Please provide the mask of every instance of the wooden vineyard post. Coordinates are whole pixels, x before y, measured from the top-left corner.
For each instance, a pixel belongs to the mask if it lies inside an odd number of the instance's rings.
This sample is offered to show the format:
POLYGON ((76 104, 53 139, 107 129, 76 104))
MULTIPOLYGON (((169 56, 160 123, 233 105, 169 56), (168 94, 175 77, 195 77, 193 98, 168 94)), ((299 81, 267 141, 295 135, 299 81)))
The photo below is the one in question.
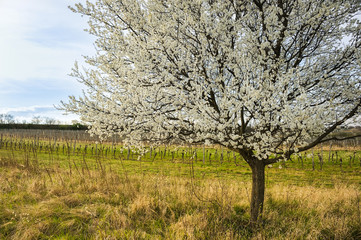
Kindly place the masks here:
POLYGON ((224 163, 223 162, 223 149, 221 146, 221 151, 220 160, 220 164, 224 163))
POLYGON ((238 166, 236 159, 236 156, 234 151, 231 153, 233 153, 233 157, 235 165, 238 166))
POLYGON ((314 150, 312 147, 312 168, 313 172, 315 169, 314 156, 314 150))
POLYGON ((320 167, 321 172, 323 168, 323 148, 322 143, 320 144, 321 150, 321 151, 319 155, 320 167))
POLYGON ((337 165, 338 159, 338 152, 336 151, 335 153, 336 157, 335 162, 337 165))
POLYGON ((330 162, 331 155, 332 147, 332 141, 330 141, 329 149, 328 162, 330 162))
POLYGON ((113 152, 115 143, 115 138, 114 140, 115 135, 113 135, 112 138, 112 145, 111 152, 113 152))
POLYGON ((321 153, 318 154, 320 165, 320 169, 322 172, 323 168, 323 158, 322 153, 320 154, 321 153))
POLYGON ((343 172, 342 163, 342 158, 340 156, 340 168, 341 172, 343 172))
POLYGON ((203 145, 203 164, 205 164, 205 145, 203 145))

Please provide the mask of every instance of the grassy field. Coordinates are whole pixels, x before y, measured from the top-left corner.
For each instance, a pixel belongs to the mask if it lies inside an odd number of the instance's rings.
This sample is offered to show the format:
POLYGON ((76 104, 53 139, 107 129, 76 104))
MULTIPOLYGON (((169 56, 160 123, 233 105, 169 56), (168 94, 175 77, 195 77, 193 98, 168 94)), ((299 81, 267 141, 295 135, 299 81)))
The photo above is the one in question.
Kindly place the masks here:
POLYGON ((249 212, 251 172, 246 163, 238 155, 221 148, 207 148, 192 146, 164 146, 147 150, 143 154, 118 145, 107 144, 103 145, 87 142, 23 139, 3 136, 0 145, 0 239, 361 239, 361 151, 356 148, 315 149, 285 162, 276 164, 266 170, 266 195, 263 223, 255 230, 249 227, 249 212))

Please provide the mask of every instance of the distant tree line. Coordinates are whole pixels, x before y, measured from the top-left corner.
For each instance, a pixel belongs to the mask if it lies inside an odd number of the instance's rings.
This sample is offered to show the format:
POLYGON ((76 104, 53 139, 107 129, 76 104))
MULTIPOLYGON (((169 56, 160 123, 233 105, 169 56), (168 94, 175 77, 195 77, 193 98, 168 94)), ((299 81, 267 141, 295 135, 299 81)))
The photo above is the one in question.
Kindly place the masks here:
POLYGON ((29 123, 25 120, 20 121, 15 119, 13 115, 9 114, 0 114, 0 124, 13 124, 17 123, 28 124, 37 124, 54 125, 58 125, 62 123, 60 121, 53 118, 47 117, 37 116, 33 116, 29 123))
POLYGON ((85 125, 77 122, 73 122, 72 124, 61 124, 61 122, 60 121, 53 118, 48 117, 34 116, 29 123, 25 120, 24 120, 20 122, 15 120, 14 116, 10 114, 0 114, 0 129, 42 129, 65 130, 86 130, 89 128, 85 125))
POLYGON ((0 129, 35 129, 54 130, 86 130, 89 128, 85 125, 79 124, 80 123, 69 125, 60 125, 56 124, 52 125, 46 124, 27 124, 15 123, 11 123, 9 124, 0 124, 0 129))
POLYGON ((13 116, 9 114, 0 114, 0 124, 8 123, 12 124, 10 123, 15 123, 14 116, 13 116))

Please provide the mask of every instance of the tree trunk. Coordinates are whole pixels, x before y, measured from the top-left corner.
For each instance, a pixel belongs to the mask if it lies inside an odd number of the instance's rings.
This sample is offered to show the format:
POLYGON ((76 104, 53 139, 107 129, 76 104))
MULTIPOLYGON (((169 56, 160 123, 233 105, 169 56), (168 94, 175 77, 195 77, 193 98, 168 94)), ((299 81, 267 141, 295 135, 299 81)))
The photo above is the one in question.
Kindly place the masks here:
POLYGON ((252 160, 248 162, 252 170, 252 183, 251 204, 251 225, 255 226, 256 225, 258 224, 262 217, 263 207, 264 202, 265 184, 265 165, 263 161, 256 159, 252 159, 252 160))

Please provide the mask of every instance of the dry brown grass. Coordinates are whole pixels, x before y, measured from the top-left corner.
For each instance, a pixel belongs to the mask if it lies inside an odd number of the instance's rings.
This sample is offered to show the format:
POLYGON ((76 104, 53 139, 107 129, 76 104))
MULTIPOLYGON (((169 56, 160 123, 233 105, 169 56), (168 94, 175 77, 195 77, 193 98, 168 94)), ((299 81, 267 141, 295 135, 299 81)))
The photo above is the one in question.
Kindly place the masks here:
POLYGON ((0 172, 0 239, 47 239, 51 238, 64 239, 361 239, 360 203, 361 193, 359 186, 345 184, 341 182, 332 188, 309 186, 292 186, 284 184, 270 186, 267 190, 264 214, 264 223, 254 232, 249 228, 248 221, 250 183, 235 180, 205 179, 196 179, 142 174, 129 176, 124 172, 116 172, 84 171, 84 173, 55 168, 46 170, 42 169, 28 169, 14 163, 10 164, 3 162, 0 172))

